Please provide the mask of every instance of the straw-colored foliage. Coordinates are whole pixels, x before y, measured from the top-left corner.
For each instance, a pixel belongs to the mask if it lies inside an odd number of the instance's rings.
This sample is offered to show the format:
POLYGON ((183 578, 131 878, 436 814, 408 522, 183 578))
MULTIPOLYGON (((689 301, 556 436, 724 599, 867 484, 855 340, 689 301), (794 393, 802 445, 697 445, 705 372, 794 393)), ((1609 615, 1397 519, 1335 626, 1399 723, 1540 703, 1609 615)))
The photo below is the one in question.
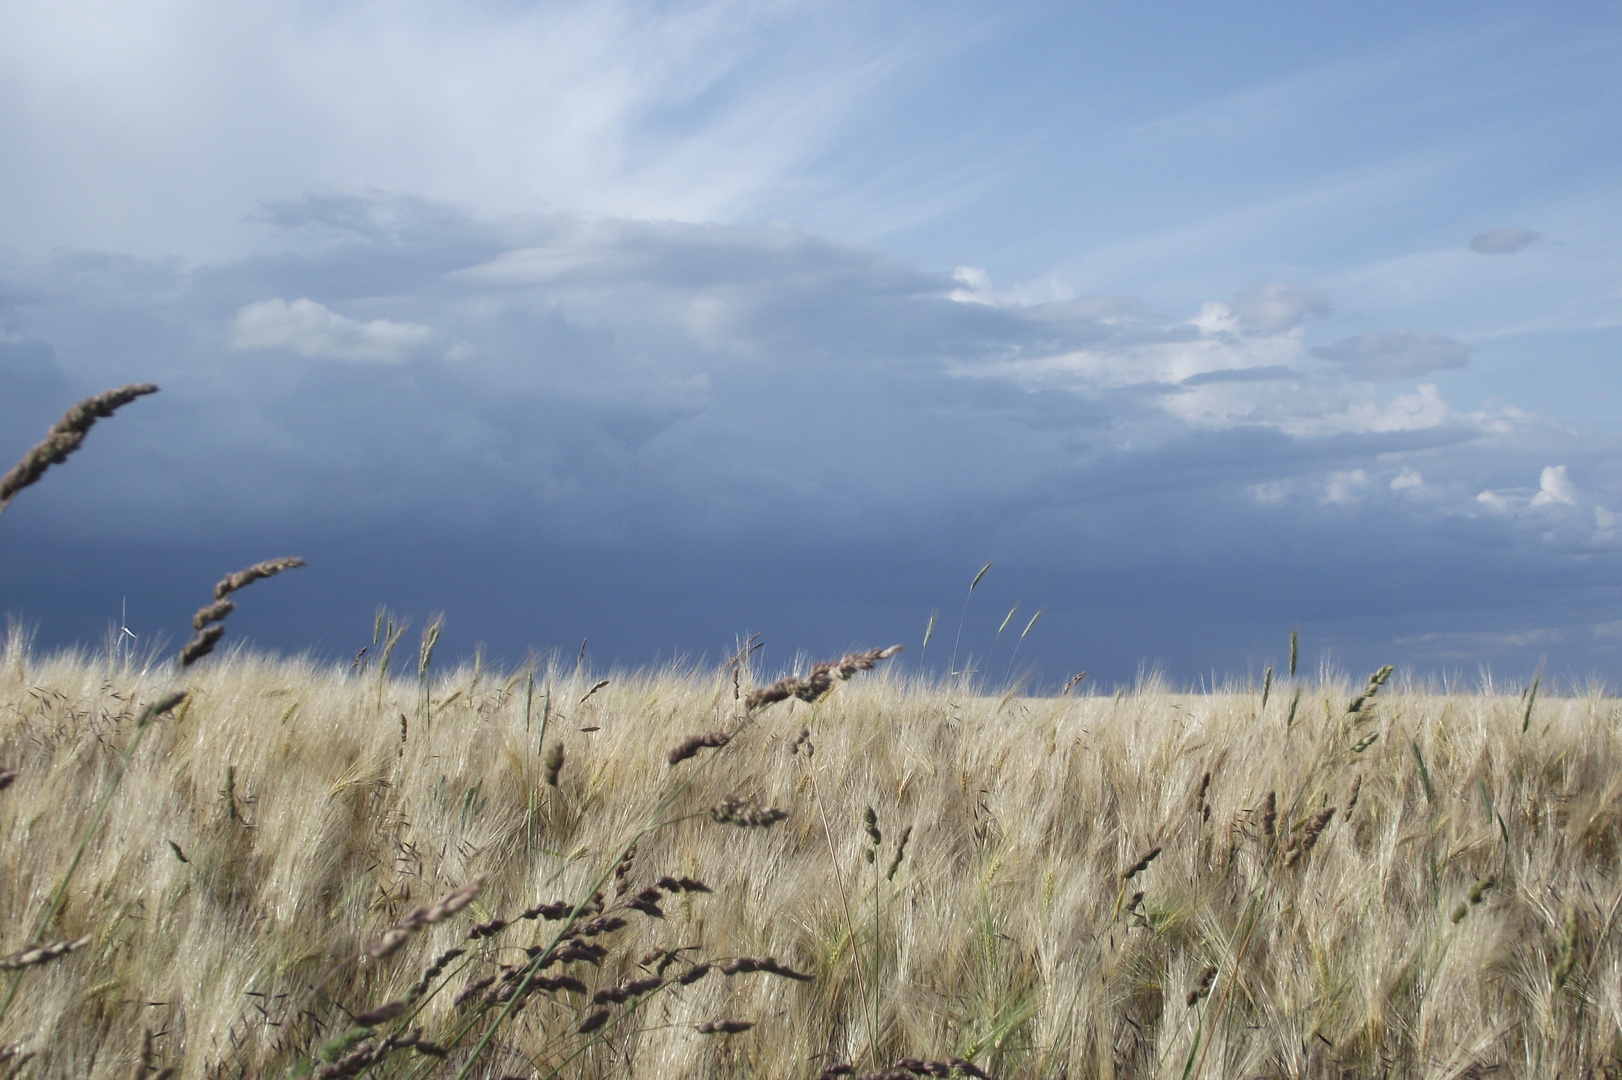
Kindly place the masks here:
MULTIPOLYGON (((184 1077, 273 1076, 393 1045, 366 1076, 455 1075, 498 1012, 502 970, 553 944, 559 922, 518 916, 548 903, 581 912, 601 880, 604 956, 546 968, 560 988, 535 991, 502 1023, 469 1076, 817 1077, 847 1062, 855 1074, 1059 1077, 1582 1076, 1614 1071, 1622 1026, 1622 705, 1602 696, 1538 698, 1527 728, 1524 697, 1383 687, 1348 714, 1352 685, 1308 685, 1296 703, 1280 692, 1180 695, 1153 684, 1116 696, 1035 699, 955 693, 881 667, 811 704, 791 699, 745 714, 750 672, 669 670, 601 678, 571 665, 500 677, 473 667, 417 680, 230 651, 184 674, 187 701, 151 723, 44 939, 76 946, 2 975, 19 986, 0 1031, 33 1076, 124 1077, 162 1064, 184 1077), (773 827, 738 827, 743 805, 787 811, 773 827), (731 735, 670 763, 683 740, 715 730, 731 735)), ((145 705, 173 689, 173 674, 74 655, 32 657, 14 635, 0 668, 0 767, 16 774, 0 795, 0 954, 22 954, 145 705)))

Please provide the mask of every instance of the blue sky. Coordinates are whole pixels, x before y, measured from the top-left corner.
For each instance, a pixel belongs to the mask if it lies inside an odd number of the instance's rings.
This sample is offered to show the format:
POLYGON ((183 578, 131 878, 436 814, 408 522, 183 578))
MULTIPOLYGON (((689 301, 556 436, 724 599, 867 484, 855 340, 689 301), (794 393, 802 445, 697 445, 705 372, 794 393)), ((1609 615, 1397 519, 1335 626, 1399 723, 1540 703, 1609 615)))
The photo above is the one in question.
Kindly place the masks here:
POLYGON ((0 605, 38 626, 42 645, 97 641, 125 602, 132 629, 175 637, 220 572, 268 556, 300 553, 312 566, 247 598, 231 629, 270 647, 345 656, 369 641, 374 607, 449 614, 448 647, 512 658, 589 639, 599 665, 725 654, 740 634, 763 632, 770 664, 900 640, 914 663, 931 610, 954 633, 968 580, 995 558, 970 607, 964 642, 994 679, 1010 670, 1012 635, 1042 609, 1017 658, 1051 682, 1085 668, 1105 686, 1155 664, 1182 683, 1258 673, 1299 626, 1309 660, 1357 670, 1391 660, 1422 674, 1622 678, 1622 482, 1615 423, 1622 418, 1622 5, 1369 4, 1337 14, 1287 4, 611 3, 117 5, 18 1, 0 20, 0 458, 13 459, 75 398, 124 381, 155 380, 164 393, 131 406, 0 520, 0 605))

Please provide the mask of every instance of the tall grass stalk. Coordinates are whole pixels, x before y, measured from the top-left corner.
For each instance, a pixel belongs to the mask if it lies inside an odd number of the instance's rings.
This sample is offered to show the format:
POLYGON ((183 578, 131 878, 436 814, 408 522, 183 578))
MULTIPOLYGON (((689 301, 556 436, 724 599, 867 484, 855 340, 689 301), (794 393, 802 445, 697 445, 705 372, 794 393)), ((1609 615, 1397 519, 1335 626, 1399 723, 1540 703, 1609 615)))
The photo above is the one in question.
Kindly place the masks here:
POLYGON ((948 674, 954 678, 961 673, 957 670, 957 659, 968 608, 973 593, 993 564, 993 560, 988 560, 975 575, 967 591, 962 611, 960 615, 960 622, 954 642, 954 648, 948 667, 948 674))

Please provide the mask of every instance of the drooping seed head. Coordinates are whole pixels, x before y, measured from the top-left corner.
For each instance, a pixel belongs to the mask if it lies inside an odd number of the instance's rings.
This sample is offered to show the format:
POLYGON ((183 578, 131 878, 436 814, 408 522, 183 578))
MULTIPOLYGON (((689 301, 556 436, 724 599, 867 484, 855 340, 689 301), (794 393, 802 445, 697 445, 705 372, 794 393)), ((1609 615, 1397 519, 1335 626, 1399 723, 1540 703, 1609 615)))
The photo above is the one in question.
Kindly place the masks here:
POLYGON ((48 431, 43 439, 26 453, 20 461, 0 479, 0 510, 4 509, 19 492, 37 482, 49 466, 62 463, 81 446, 87 433, 97 419, 110 417, 118 409, 141 396, 157 392, 158 386, 144 383, 126 385, 83 400, 68 410, 48 431))
POLYGON ((739 1033, 750 1030, 754 1026, 754 1022, 721 1019, 716 1021, 702 1023, 696 1026, 695 1030, 702 1034, 730 1034, 739 1033))
POLYGON ((307 565, 303 558, 291 557, 284 557, 265 561, 228 575, 215 585, 214 594, 216 601, 223 600, 229 595, 257 581, 274 576, 282 571, 307 565))
POLYGON ((1123 881, 1130 881, 1149 866, 1163 850, 1157 846, 1152 849, 1123 874, 1123 881))
POLYGON ((687 737, 670 750, 667 756, 667 763, 672 766, 694 757, 702 748, 717 748, 725 745, 731 740, 727 732, 713 731, 706 733, 687 737))
POLYGON ((832 691, 837 683, 848 680, 860 671, 871 670, 881 660, 890 658, 902 651, 903 646, 895 645, 887 648, 849 654, 839 660, 822 662, 814 665, 809 674, 802 678, 789 677, 761 690, 753 691, 744 698, 745 709, 751 711, 792 697, 813 704, 832 691))

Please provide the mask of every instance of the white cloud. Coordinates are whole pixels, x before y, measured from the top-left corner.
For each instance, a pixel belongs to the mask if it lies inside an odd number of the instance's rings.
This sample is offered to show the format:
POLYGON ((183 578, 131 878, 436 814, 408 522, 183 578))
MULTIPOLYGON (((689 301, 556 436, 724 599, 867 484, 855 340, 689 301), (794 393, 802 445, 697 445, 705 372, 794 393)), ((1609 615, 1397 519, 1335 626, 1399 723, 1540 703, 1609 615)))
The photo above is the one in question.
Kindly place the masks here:
POLYGON ((432 335, 428 327, 383 319, 361 322, 343 316, 308 298, 299 298, 290 303, 278 298, 247 304, 238 310, 232 328, 231 347, 238 350, 287 349, 306 357, 392 363, 403 359, 432 335))
POLYGON ((1391 480, 1389 486, 1391 490, 1401 492, 1419 492, 1426 486, 1421 473, 1409 467, 1403 467, 1395 478, 1391 480))
POLYGON ((1381 433, 1423 430, 1438 427, 1454 419, 1456 415, 1435 384, 1420 384, 1415 393, 1398 395, 1385 402, 1373 399, 1355 402, 1341 412, 1314 417, 1304 417, 1292 424, 1282 425, 1284 430, 1303 435, 1320 434, 1381 433))
POLYGON ((1206 416, 1208 399, 1218 422, 1225 422, 1231 408, 1219 392, 1189 393, 1210 384, 1291 377, 1303 353, 1300 331, 1256 332, 1247 330, 1233 307, 1217 301, 1205 302, 1196 316, 1185 321, 1155 319, 1133 312, 1134 304, 1117 297, 1084 298, 1060 303, 1022 304, 992 290, 983 272, 964 266, 953 277, 962 287, 952 293, 954 299, 996 304, 1047 331, 1101 340, 1078 348, 1042 351, 1022 350, 997 359, 954 366, 954 375, 1005 378, 1030 388, 1061 388, 1086 392, 1153 385, 1185 387, 1166 401, 1167 410, 1192 422, 1206 416))
POLYGON ((959 266, 952 272, 952 279, 961 286, 949 294, 951 300, 958 302, 987 303, 997 303, 989 274, 982 268, 971 266, 959 266))
POLYGON ((1520 251, 1540 238, 1540 234, 1533 230, 1516 227, 1499 227, 1476 235, 1470 242, 1470 248, 1478 253, 1493 254, 1512 254, 1520 251))
POLYGON ((953 362, 948 369, 958 376, 1007 379, 1030 390, 1063 389, 1093 397, 1112 391, 1153 389, 1152 402, 1166 414, 1194 428, 1210 430, 1239 426, 1269 427, 1299 437, 1420 431, 1457 422, 1482 431, 1504 428, 1503 413, 1460 416, 1442 396, 1436 383, 1421 383, 1414 392, 1384 396, 1372 384, 1379 380, 1464 363, 1464 346, 1438 335, 1410 333, 1368 334, 1314 353, 1340 362, 1326 372, 1308 370, 1300 320, 1322 310, 1320 299, 1308 290, 1268 284, 1241 296, 1232 304, 1209 300, 1187 321, 1159 320, 1112 297, 1106 316, 1076 302, 1024 305, 993 289, 982 271, 965 267, 957 270, 952 298, 991 305, 1056 331, 1067 328, 1060 312, 1071 316, 1070 333, 1099 339, 1078 349, 1045 351, 1023 346, 991 359, 953 362))
POLYGON ((1365 470, 1357 469, 1332 473, 1325 482, 1322 501, 1327 504, 1349 504, 1357 501, 1370 484, 1369 478, 1365 470))
POLYGON ((1497 513, 1510 515, 1539 530, 1546 541, 1561 537, 1568 541, 1580 541, 1590 545, 1610 543, 1618 538, 1613 530, 1620 517, 1596 503, 1571 480, 1567 465, 1542 467, 1537 489, 1515 488, 1482 491, 1476 498, 1480 506, 1497 513), (1555 513, 1561 508, 1587 508, 1583 514, 1555 513), (1591 516, 1594 526, 1591 530, 1586 523, 1591 516))
POLYGON ((1540 476, 1540 490, 1532 497, 1530 505, 1537 506, 1560 504, 1576 506, 1580 492, 1569 478, 1566 465, 1544 467, 1540 476))

